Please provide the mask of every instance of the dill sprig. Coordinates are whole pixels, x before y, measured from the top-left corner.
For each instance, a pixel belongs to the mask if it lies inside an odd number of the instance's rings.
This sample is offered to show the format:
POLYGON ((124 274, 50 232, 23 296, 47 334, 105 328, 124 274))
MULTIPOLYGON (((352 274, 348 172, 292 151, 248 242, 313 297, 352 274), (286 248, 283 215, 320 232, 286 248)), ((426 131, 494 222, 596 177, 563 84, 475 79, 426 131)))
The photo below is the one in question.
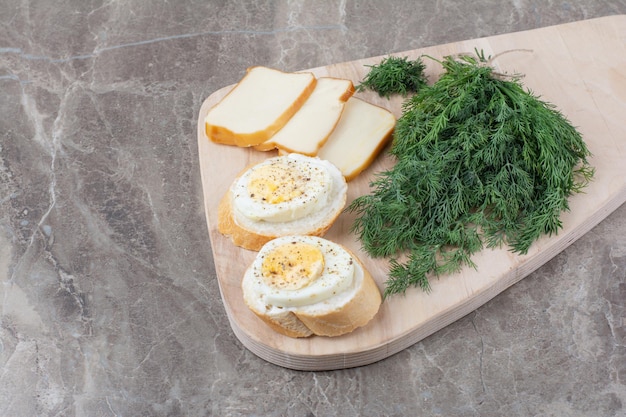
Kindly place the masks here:
POLYGON ((402 116, 398 119, 390 152, 396 161, 393 167, 376 175, 371 184, 372 192, 355 199, 347 208, 358 215, 351 229, 359 237, 364 249, 373 257, 391 257, 390 269, 384 295, 402 293, 413 285, 429 291, 429 277, 458 272, 465 264, 474 267, 471 256, 485 247, 497 247, 507 243, 513 252, 524 254, 539 236, 555 234, 562 227, 560 213, 569 209, 568 197, 582 190, 593 177, 593 169, 586 159, 591 155, 579 132, 556 108, 524 88, 518 78, 495 74, 482 54, 476 56, 446 57, 440 62, 445 70, 438 80, 404 102, 402 116))
POLYGON ((389 56, 376 65, 365 65, 371 69, 361 83, 356 86, 356 91, 362 91, 369 89, 378 93, 380 97, 388 98, 395 93, 405 97, 410 94, 418 92, 427 83, 427 79, 424 73, 425 67, 421 57, 415 60, 410 60, 406 57, 389 56))

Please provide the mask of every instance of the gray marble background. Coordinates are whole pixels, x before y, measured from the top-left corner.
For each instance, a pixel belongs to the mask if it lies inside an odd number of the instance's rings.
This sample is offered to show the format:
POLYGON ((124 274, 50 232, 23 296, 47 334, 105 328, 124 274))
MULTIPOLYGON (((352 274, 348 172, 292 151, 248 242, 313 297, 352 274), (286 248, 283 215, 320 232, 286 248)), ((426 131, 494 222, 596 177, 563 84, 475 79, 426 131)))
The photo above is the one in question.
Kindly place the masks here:
POLYGON ((626 12, 626 0, 324 1, 278 1, 0 0, 0 416, 626 416, 626 209, 625 205, 546 265, 471 314, 396 355, 370 366, 331 372, 299 372, 274 366, 249 353, 232 334, 220 299, 204 215, 195 133, 196 115, 203 100, 219 88, 237 81, 249 65, 265 65, 286 70, 297 70, 433 45, 626 12))

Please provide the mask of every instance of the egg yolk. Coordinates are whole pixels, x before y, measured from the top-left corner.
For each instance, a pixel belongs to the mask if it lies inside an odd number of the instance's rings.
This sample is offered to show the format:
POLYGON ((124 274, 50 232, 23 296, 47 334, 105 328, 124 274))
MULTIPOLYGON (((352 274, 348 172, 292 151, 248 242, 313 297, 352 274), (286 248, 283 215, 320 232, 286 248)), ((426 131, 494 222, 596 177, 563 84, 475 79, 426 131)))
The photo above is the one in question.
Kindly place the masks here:
POLYGON ((278 246, 265 255, 263 260, 261 269, 263 278, 268 286, 286 290, 297 290, 305 287, 321 276, 324 269, 324 256, 322 252, 318 247, 311 244, 299 242, 292 242, 278 246))
POLYGON ((248 184, 248 191, 252 199, 271 204, 277 204, 294 199, 302 194, 302 184, 305 180, 299 172, 290 166, 283 164, 272 164, 259 167, 252 172, 248 184))

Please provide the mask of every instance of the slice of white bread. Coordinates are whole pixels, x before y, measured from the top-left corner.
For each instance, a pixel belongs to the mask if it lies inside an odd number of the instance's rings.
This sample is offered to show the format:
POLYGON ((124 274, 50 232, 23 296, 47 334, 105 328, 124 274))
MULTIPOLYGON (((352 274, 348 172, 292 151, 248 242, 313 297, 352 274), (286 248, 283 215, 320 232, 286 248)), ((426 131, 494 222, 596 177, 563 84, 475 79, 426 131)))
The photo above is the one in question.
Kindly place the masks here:
POLYGON ((261 66, 255 66, 248 69, 245 76, 234 86, 232 90, 213 107, 209 111, 205 119, 206 134, 209 139, 217 143, 246 147, 253 146, 263 143, 283 127, 305 102, 314 89, 317 81, 314 75, 308 72, 284 72, 274 69, 261 66))
POLYGON ((396 122, 395 116, 386 109, 372 104, 355 97, 350 97, 347 102, 338 123, 328 139, 316 155, 322 159, 328 160, 340 169, 347 181, 350 181, 370 165, 391 138, 396 122))
POLYGON ((357 257, 341 244, 310 236, 286 236, 269 242, 261 249, 252 264, 247 269, 242 280, 243 300, 254 314, 277 332, 290 337, 307 337, 313 335, 333 337, 349 333, 367 324, 377 313, 382 302, 381 292, 371 275, 357 257), (273 258, 276 248, 285 247, 289 248, 300 243, 309 244, 319 249, 324 259, 323 266, 319 267, 320 262, 311 262, 311 256, 305 252, 295 252, 297 256, 288 256, 273 258), (290 275, 280 276, 282 268, 286 263, 298 273, 290 275), (266 261, 271 266, 275 259, 279 259, 283 263, 274 263, 273 268, 267 268, 266 261), (314 273, 309 272, 316 268, 314 273))
POLYGON ((311 94, 301 107, 286 124, 283 128, 266 141, 256 146, 256 150, 267 151, 277 148, 286 153, 296 152, 305 155, 314 156, 328 138, 340 119, 346 102, 354 92, 354 86, 350 80, 330 77, 319 77, 317 81, 315 88, 311 94))
MULTIPOLYGON (((248 167, 237 176, 229 189, 222 198, 218 206, 218 231, 222 234, 229 237, 235 245, 246 249, 258 251, 266 242, 280 236, 297 234, 306 235, 323 236, 341 213, 345 206, 347 198, 347 184, 339 169, 329 162, 318 158, 297 154, 290 154, 273 157, 248 167), (313 195, 307 190, 302 194, 302 198, 310 198, 304 204, 292 206, 291 212, 299 212, 299 216, 287 221, 265 221, 236 209, 242 205, 234 200, 247 197, 242 195, 242 184, 246 184, 246 177, 253 171, 261 172, 258 168, 268 164, 286 163, 293 165, 296 172, 306 172, 307 165, 318 175, 324 175, 327 180, 323 184, 326 191, 313 199, 313 195), (303 211, 303 206, 312 200, 315 205, 314 211, 303 211)), ((307 187, 313 187, 315 182, 309 179, 303 179, 307 187)), ((272 204, 268 203, 262 210, 273 210, 272 204)), ((281 189, 281 184, 274 183, 277 189, 281 189)), ((296 203, 297 198, 287 201, 296 203)), ((286 185, 293 189, 292 184, 286 185)))

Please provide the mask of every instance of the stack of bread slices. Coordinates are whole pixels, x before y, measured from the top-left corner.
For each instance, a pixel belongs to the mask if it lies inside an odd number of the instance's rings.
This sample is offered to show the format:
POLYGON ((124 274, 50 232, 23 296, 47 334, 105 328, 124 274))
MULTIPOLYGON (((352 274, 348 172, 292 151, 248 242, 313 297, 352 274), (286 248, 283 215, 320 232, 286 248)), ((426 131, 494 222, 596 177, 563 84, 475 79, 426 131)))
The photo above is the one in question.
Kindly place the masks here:
POLYGON ((206 133, 211 140, 217 143, 253 148, 262 151, 278 149, 279 154, 297 153, 327 160, 339 168, 348 182, 369 166, 391 137, 396 120, 393 114, 385 109, 353 96, 355 89, 351 80, 331 77, 317 77, 309 72, 286 72, 262 66, 255 66, 248 69, 245 75, 223 99, 209 111, 205 119, 206 133))

